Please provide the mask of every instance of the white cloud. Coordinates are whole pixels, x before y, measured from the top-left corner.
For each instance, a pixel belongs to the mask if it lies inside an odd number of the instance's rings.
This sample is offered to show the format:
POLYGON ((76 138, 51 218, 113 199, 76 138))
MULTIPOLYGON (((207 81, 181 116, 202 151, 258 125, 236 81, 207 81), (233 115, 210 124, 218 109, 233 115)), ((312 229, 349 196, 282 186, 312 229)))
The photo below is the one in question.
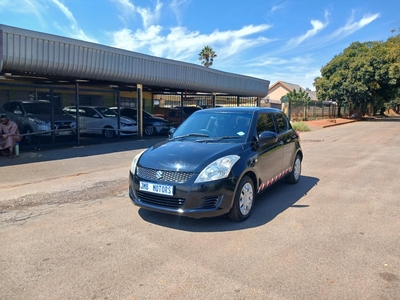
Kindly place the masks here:
POLYGON ((305 64, 309 64, 313 61, 312 60, 309 56, 301 56, 296 57, 287 58, 277 57, 270 57, 265 59, 261 59, 258 61, 254 63, 250 63, 249 66, 273 66, 292 65, 305 64))
POLYGON ((282 3, 277 5, 272 6, 271 10, 270 12, 272 13, 278 10, 284 9, 289 3, 287 2, 282 3))
POLYGON ((311 20, 311 24, 313 28, 307 31, 305 34, 295 38, 290 39, 286 44, 285 48, 287 49, 291 49, 295 48, 301 44, 306 40, 314 36, 328 25, 328 19, 327 21, 328 14, 329 13, 325 12, 325 22, 324 22, 317 20, 311 20))
POLYGON ((169 6, 170 6, 170 8, 174 13, 178 22, 179 25, 181 25, 181 7, 186 4, 190 3, 191 0, 172 0, 169 6))
POLYGON ((61 1, 57 0, 51 0, 51 1, 62 13, 68 20, 70 24, 70 26, 69 27, 63 26, 61 26, 56 23, 54 24, 69 36, 77 39, 82 40, 93 42, 96 42, 96 40, 91 38, 85 34, 85 32, 80 28, 78 23, 74 17, 72 13, 61 1))
POLYGON ((119 17, 126 22, 129 18, 135 18, 136 13, 141 17, 142 23, 144 28, 148 28, 153 25, 157 23, 160 18, 160 15, 163 4, 158 0, 157 1, 154 9, 136 6, 128 0, 109 0, 112 2, 116 2, 122 14, 123 15, 119 17))
POLYGON ((260 33, 268 29, 270 26, 265 24, 256 26, 252 25, 246 26, 238 30, 220 31, 217 30, 207 35, 201 34, 197 31, 190 31, 186 28, 177 26, 169 29, 169 34, 162 35, 163 28, 160 26, 152 26, 143 30, 139 29, 134 32, 126 28, 112 33, 112 45, 121 48, 128 50, 139 51, 152 55, 180 60, 197 60, 197 56, 201 49, 206 45, 210 45, 218 55, 225 58, 243 51, 248 48, 268 43, 270 40, 263 37, 258 37, 254 39, 249 38, 249 36, 260 33))
POLYGON ((376 13, 378 14, 368 15, 364 15, 361 20, 357 21, 354 21, 354 16, 352 15, 350 19, 346 22, 345 26, 342 27, 336 30, 328 39, 332 39, 338 37, 343 38, 359 30, 372 22, 380 16, 380 14, 376 13))
POLYGON ((43 9, 44 5, 43 1, 39 0, 25 0, 21 1, 9 0, 0 0, 0 12, 3 11, 7 11, 16 14, 25 14, 23 15, 31 14, 35 15, 35 16, 39 21, 42 25, 45 24, 45 19, 43 16, 44 11, 43 9))

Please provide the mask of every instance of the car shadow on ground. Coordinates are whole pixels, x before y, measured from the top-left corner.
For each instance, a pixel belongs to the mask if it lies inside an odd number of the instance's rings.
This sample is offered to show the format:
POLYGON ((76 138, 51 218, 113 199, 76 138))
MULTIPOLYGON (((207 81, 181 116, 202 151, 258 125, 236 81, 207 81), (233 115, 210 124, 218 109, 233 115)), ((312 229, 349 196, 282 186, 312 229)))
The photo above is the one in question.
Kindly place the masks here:
POLYGON ((288 209, 305 209, 310 206, 306 204, 298 205, 295 204, 314 187, 318 184, 319 179, 307 176, 302 176, 298 184, 292 185, 287 183, 283 180, 279 181, 264 192, 257 198, 254 204, 252 213, 248 220, 244 222, 234 222, 225 216, 212 218, 196 219, 182 217, 150 211, 145 209, 138 209, 139 216, 145 221, 153 224, 178 230, 194 232, 219 232, 239 230, 258 227, 266 224, 288 209))

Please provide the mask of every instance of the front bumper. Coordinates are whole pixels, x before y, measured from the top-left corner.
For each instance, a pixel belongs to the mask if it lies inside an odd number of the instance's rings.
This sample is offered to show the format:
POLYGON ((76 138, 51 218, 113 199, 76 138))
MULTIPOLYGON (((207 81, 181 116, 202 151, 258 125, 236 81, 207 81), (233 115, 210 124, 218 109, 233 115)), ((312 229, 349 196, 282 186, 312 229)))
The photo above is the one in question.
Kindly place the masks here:
POLYGON ((140 191, 139 186, 141 180, 149 182, 151 180, 145 179, 141 179, 137 176, 129 172, 129 196, 134 204, 142 208, 158 212, 194 218, 201 218, 218 216, 227 214, 232 207, 236 178, 228 178, 216 181, 204 183, 194 183, 195 177, 184 183, 176 183, 151 181, 152 183, 174 185, 174 196, 169 196, 161 195, 148 192, 140 191))

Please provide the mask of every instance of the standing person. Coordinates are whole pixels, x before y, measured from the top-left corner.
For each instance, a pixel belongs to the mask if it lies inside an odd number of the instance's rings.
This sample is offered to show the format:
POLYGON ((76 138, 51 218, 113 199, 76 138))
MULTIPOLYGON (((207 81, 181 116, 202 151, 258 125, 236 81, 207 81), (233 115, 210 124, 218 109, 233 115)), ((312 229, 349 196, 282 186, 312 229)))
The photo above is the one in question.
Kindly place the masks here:
POLYGON ((0 149, 3 155, 7 156, 10 158, 14 158, 13 151, 14 147, 16 143, 21 141, 22 137, 19 132, 18 127, 16 123, 12 121, 10 121, 6 115, 2 114, 0 117, 1 118, 0 129, 0 149))

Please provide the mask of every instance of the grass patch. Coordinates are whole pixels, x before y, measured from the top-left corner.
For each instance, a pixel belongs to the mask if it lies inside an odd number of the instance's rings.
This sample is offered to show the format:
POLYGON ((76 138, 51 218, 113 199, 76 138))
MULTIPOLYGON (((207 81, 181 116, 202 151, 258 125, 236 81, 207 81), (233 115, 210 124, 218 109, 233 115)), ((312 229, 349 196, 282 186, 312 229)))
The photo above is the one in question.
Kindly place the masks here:
POLYGON ((310 129, 308 125, 304 122, 300 121, 301 122, 294 122, 291 124, 294 130, 301 132, 305 132, 310 131, 310 129))

